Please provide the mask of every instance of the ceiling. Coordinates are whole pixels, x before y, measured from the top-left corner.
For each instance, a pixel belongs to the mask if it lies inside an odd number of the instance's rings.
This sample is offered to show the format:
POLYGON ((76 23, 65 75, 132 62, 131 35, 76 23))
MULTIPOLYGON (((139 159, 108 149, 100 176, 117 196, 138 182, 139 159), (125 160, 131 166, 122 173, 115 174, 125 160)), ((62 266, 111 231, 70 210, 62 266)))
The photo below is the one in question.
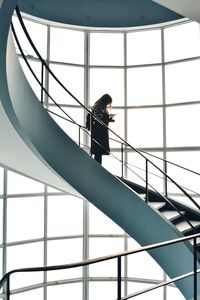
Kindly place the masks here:
POLYGON ((55 0, 18 0, 20 10, 31 15, 41 18, 62 23, 67 24, 91 27, 131 27, 158 24, 176 20, 183 18, 181 15, 151 0, 55 0))
POLYGON ((200 22, 200 1, 198 0, 157 0, 153 0, 153 1, 166 7, 180 14, 185 16, 191 20, 200 22))

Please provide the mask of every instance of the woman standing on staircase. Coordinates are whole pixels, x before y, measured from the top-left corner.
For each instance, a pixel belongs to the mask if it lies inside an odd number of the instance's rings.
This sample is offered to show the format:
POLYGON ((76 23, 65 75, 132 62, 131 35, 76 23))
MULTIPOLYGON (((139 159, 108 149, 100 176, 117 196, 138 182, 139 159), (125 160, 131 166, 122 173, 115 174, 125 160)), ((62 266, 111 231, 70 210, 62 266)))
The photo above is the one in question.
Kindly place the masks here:
POLYGON ((109 114, 107 108, 111 108, 112 100, 111 96, 108 94, 104 94, 101 98, 97 100, 92 108, 92 112, 100 121, 104 123, 104 124, 100 123, 98 120, 93 119, 91 123, 91 154, 94 155, 95 160, 99 162, 101 165, 102 161, 102 155, 109 155, 110 153, 109 141, 108 126, 109 122, 114 122, 113 118, 115 114, 109 114))

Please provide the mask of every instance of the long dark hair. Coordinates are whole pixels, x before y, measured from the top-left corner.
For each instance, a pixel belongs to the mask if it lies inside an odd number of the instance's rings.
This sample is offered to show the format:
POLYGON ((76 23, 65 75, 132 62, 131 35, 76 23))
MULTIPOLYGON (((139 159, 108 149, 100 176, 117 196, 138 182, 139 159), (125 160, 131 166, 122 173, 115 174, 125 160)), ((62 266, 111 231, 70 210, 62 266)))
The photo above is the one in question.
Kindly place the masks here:
POLYGON ((108 94, 104 94, 101 98, 96 101, 96 103, 100 104, 102 107, 102 108, 106 108, 108 106, 106 105, 111 105, 112 103, 112 97, 108 94))

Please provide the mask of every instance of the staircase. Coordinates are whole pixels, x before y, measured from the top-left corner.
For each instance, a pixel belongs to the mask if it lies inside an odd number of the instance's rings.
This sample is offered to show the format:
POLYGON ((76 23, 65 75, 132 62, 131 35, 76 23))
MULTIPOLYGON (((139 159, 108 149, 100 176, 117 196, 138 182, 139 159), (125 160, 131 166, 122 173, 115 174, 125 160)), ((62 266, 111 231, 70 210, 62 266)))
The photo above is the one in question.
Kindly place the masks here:
MULTIPOLYGON (((155 210, 180 232, 181 232, 183 236, 188 236, 192 234, 200 233, 200 212, 181 203, 175 200, 161 195, 151 190, 148 190, 148 200, 147 204, 155 210)), ((126 179, 120 177, 121 182, 122 181, 141 196, 144 201, 146 201, 146 188, 141 186, 126 179)), ((200 238, 197 241, 197 247, 199 254, 200 258, 200 238)), ((193 242, 191 240, 191 245, 193 242)))
MULTIPOLYGON (((141 187, 122 178, 117 178, 103 168, 73 141, 53 120, 35 95, 25 77, 19 63, 11 37, 7 38, 11 17, 16 3, 7 1, 0 11, 0 83, 0 118, 3 122, 0 128, 0 138, 5 141, 0 149, 0 162, 20 172, 50 185, 88 200, 115 222, 142 245, 147 245, 181 237, 192 232, 190 231, 199 229, 198 214, 188 208, 180 207, 176 204, 177 209, 180 209, 181 213, 174 209, 175 204, 171 205, 160 196, 149 190, 148 206, 145 202, 145 190, 141 187), (33 117, 30 119, 30 111, 33 117)), ((151 251, 152 256, 171 278, 192 271, 193 247, 188 241, 172 247, 168 247, 151 251)), ((178 282, 177 286, 186 298, 190 299, 193 292, 193 283, 191 277, 178 282)), ((197 293, 200 294, 200 286, 197 293)))

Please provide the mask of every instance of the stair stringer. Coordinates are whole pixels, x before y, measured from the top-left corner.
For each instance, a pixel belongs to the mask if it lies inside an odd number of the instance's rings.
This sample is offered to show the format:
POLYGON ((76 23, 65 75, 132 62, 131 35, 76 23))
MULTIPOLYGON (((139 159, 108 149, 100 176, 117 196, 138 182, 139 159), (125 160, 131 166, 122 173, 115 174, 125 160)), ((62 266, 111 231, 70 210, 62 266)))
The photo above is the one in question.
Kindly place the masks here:
MULTIPOLYGON (((7 54, 5 44, 6 40, 2 39, 3 35, 1 28, 0 35, 0 81, 5 83, 0 86, 0 92, 1 108, 12 126, 23 143, 41 163, 40 166, 40 173, 47 168, 56 176, 65 182, 72 188, 82 197, 88 200, 120 226, 131 236, 135 239, 142 245, 146 245, 176 238, 183 236, 159 214, 145 203, 137 193, 136 193, 102 167, 78 146, 54 121, 39 102, 26 79, 20 66, 11 38, 8 41, 7 54)), ((193 263, 193 255, 187 243, 176 244, 176 245, 151 251, 151 255, 171 278, 192 271, 193 263)), ((176 283, 178 287, 187 300, 192 298, 193 290, 193 283, 191 277, 176 283)), ((38 179, 36 174, 33 175, 29 173, 29 166, 32 162, 27 161, 26 172, 27 176, 33 176, 38 179)), ((5 16, 11 5, 7 7, 3 5, 0 12, 5 16)), ((19 152, 19 157, 16 157, 23 165, 24 159, 19 152)), ((57 187, 56 182, 52 182, 50 177, 48 184, 57 187)), ((0 13, 0 29, 2 20, 0 13)), ((198 294, 200 294, 200 287, 198 287, 198 294)))

